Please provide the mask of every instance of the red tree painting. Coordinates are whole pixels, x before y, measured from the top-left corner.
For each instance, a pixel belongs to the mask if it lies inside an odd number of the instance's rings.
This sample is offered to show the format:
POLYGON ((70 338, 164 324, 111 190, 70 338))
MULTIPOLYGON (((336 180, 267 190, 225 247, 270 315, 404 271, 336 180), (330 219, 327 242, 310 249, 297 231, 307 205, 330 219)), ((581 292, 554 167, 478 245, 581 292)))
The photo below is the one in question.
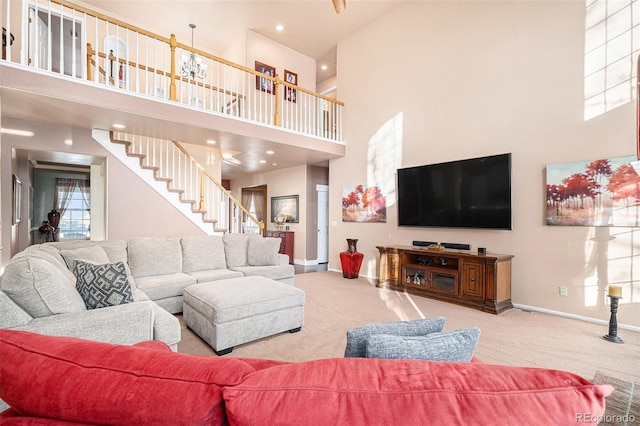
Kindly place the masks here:
POLYGON ((381 185, 370 186, 357 185, 343 188, 342 207, 342 220, 345 222, 386 222, 386 197, 381 185))
POLYGON ((547 225, 614 226, 638 226, 640 219, 639 209, 640 203, 640 177, 634 167, 635 157, 623 157, 619 158, 547 166, 547 183, 546 187, 547 211, 547 225))

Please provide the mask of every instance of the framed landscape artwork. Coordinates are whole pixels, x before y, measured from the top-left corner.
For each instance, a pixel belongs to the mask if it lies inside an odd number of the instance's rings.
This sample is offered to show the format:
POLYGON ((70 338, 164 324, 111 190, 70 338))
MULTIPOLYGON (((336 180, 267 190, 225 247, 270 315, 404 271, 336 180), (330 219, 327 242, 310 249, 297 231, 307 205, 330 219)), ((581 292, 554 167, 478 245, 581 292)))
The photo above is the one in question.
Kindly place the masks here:
MULTIPOLYGON (((274 94, 274 81, 260 76, 256 74, 256 89, 266 92, 270 94, 274 94)), ((255 70, 271 77, 275 77, 275 68, 255 60, 255 70)))
POLYGON ((342 222, 386 222, 386 196, 381 183, 373 186, 360 185, 343 187, 342 210, 342 222))
POLYGON ((551 165, 546 166, 546 224, 561 226, 640 226, 640 177, 636 168, 640 166, 635 156, 613 158, 551 165))

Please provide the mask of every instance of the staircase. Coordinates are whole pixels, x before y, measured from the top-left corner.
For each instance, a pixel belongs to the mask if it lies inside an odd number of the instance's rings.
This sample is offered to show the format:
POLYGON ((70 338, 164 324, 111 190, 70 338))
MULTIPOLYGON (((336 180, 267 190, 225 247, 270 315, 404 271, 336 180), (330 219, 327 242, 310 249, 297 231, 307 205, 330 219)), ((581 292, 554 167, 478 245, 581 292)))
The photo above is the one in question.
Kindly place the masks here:
POLYGON ((92 137, 141 178, 208 235, 218 235, 226 233, 243 231, 242 220, 244 212, 247 221, 253 221, 262 234, 264 230, 264 224, 251 215, 212 175, 179 142, 124 133, 93 129, 92 137))

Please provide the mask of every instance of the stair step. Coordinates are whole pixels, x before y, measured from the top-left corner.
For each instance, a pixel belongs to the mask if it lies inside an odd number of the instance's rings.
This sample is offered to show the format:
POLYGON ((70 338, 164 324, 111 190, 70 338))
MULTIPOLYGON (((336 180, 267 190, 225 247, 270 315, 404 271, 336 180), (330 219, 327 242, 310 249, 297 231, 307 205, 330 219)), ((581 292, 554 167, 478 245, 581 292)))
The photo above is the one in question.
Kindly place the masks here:
POLYGON ((147 170, 159 171, 160 169, 160 168, 156 166, 152 166, 142 165, 141 168, 147 170))
POLYGON ((185 192, 184 190, 180 189, 175 189, 169 188, 168 191, 173 193, 177 193, 181 194, 185 192))
POLYGON ((169 183, 167 182, 172 182, 173 179, 164 177, 156 177, 154 178, 158 181, 163 181, 169 183))

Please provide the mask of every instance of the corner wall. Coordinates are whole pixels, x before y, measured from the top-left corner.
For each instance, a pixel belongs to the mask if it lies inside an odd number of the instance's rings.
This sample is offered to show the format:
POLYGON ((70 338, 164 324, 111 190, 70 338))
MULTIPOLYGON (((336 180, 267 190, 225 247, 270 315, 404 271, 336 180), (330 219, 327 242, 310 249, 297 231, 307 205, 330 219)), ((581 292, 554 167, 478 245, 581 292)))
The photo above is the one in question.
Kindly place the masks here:
POLYGON ((618 323, 640 327, 640 290, 637 261, 640 246, 637 229, 545 226, 545 165, 635 155, 635 103, 628 104, 588 121, 584 121, 583 84, 585 2, 485 2, 413 2, 400 6, 338 44, 338 98, 345 103, 347 156, 330 161, 330 219, 339 225, 330 229, 329 269, 340 270, 339 253, 345 249, 345 238, 359 238, 358 249, 365 254, 361 275, 377 277, 378 255, 375 245, 410 245, 413 240, 471 243, 472 247, 487 247, 489 252, 513 254, 512 275, 512 301, 517 304, 608 322, 610 314, 605 287, 611 283, 632 286, 636 298, 620 304, 618 323), (501 231, 398 227, 395 200, 395 172, 397 168, 494 154, 512 152, 513 231, 501 231), (388 214, 387 223, 345 223, 341 221, 341 199, 343 186, 382 182, 386 183, 388 214), (568 286, 568 297, 559 296, 559 286, 568 286))

